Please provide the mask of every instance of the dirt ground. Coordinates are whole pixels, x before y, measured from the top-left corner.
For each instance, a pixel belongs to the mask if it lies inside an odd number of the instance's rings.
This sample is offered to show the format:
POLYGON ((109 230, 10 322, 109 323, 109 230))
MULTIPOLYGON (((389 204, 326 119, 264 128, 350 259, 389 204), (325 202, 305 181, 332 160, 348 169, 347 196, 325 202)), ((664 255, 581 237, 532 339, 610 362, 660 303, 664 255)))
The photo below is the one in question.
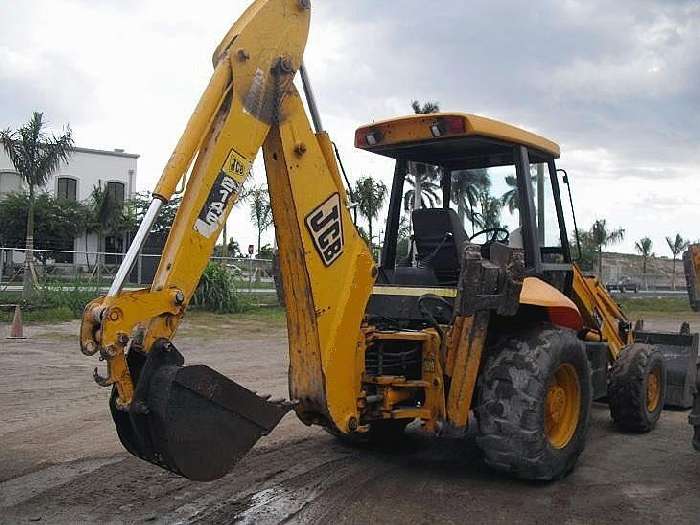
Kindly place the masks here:
MULTIPOLYGON (((107 407, 108 392, 94 385, 91 375, 95 361, 80 354, 77 343, 78 323, 27 327, 30 339, 19 341, 0 340, 0 523, 46 522, 51 523, 273 523, 292 522, 315 523, 468 523, 700 523, 700 455, 692 450, 686 412, 666 411, 655 432, 645 435, 620 434, 612 428, 606 406, 595 404, 587 448, 571 476, 555 483, 526 483, 493 473, 481 461, 472 442, 430 439, 413 431, 400 449, 388 451, 358 450, 344 446, 318 428, 306 428, 290 413, 227 477, 212 483, 192 483, 128 455, 120 446, 107 407)), ((176 342, 191 363, 204 362, 255 390, 283 397, 286 393, 286 332, 282 323, 275 320, 210 319, 197 315, 185 323, 176 342)), ((647 329, 676 329, 681 320, 661 317, 647 324, 647 329)))

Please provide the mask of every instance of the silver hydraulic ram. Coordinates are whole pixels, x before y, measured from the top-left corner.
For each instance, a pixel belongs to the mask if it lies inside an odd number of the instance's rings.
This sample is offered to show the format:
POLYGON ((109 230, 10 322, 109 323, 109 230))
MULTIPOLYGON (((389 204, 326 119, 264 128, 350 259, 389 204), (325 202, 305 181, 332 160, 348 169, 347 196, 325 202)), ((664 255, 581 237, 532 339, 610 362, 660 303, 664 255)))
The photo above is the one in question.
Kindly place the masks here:
POLYGON ((137 232, 126 254, 112 283, 107 295, 109 297, 117 296, 120 292, 128 275, 144 245, 150 231, 164 202, 160 199, 156 198, 151 202, 144 218, 141 223, 137 232))
POLYGON ((302 63, 299 70, 301 77, 303 89, 305 95, 316 133, 320 133, 324 131, 322 122, 308 74, 308 73, 303 63, 302 63))

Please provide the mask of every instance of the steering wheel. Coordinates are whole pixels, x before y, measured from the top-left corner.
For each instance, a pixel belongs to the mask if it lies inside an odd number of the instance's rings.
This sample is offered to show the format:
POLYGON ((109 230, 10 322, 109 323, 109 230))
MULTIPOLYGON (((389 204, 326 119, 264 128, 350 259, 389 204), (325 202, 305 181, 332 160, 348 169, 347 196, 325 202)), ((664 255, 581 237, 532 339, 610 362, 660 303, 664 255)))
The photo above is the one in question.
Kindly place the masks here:
POLYGON ((495 242, 499 242, 507 244, 509 239, 509 232, 506 228, 498 227, 493 227, 484 229, 472 235, 469 239, 470 242, 477 237, 491 233, 491 237, 483 244, 487 245, 495 242))

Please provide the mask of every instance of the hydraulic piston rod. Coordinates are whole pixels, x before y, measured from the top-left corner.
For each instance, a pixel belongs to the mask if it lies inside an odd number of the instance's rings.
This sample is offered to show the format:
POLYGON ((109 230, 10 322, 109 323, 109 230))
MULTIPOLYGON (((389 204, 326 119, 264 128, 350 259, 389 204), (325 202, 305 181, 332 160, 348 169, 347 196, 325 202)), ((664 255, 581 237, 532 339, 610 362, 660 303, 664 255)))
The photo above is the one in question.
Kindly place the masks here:
POLYGON ((163 202, 161 199, 155 198, 150 204, 145 216, 140 225, 135 237, 130 246, 123 260, 108 292, 108 297, 113 297, 119 294, 128 275, 145 243, 148 235, 157 217, 163 202))

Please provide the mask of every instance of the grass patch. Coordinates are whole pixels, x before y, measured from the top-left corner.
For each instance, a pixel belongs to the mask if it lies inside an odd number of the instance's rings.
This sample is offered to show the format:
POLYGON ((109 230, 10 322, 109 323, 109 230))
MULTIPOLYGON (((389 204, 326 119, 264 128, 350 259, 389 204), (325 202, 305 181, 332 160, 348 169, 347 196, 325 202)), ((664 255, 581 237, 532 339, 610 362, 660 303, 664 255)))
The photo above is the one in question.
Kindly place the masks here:
POLYGON ((259 307, 238 316, 243 319, 251 319, 255 320, 268 321, 281 324, 286 323, 286 313, 285 309, 279 306, 270 306, 266 307, 259 307))
MULTIPOLYGON (((0 304, 21 304, 23 320, 27 322, 39 322, 43 323, 62 322, 80 318, 86 304, 101 293, 97 289, 82 281, 74 281, 71 285, 58 288, 54 285, 40 284, 29 301, 24 301, 21 292, 0 292, 0 304)), ((12 320, 14 315, 14 308, 9 307, 0 310, 0 321, 8 322, 12 320)))
MULTIPOLYGON (((65 306, 60 306, 56 307, 48 307, 25 309, 22 310, 22 318, 24 322, 33 323, 58 323, 72 320, 78 318, 71 309, 65 306)), ((14 314, 14 309, 3 309, 0 313, 0 322, 12 322, 14 314)))
POLYGON ((675 313, 692 313, 687 297, 683 297, 649 297, 634 299, 621 299, 618 301, 628 315, 656 313, 662 314, 675 313))
POLYGON ((286 319, 286 314, 284 308, 277 306, 272 307, 252 307, 248 310, 242 313, 229 314, 212 312, 199 308, 189 307, 186 314, 185 319, 197 323, 203 322, 204 323, 218 321, 226 319, 235 320, 241 320, 260 321, 269 323, 273 327, 281 327, 285 325, 286 319))

